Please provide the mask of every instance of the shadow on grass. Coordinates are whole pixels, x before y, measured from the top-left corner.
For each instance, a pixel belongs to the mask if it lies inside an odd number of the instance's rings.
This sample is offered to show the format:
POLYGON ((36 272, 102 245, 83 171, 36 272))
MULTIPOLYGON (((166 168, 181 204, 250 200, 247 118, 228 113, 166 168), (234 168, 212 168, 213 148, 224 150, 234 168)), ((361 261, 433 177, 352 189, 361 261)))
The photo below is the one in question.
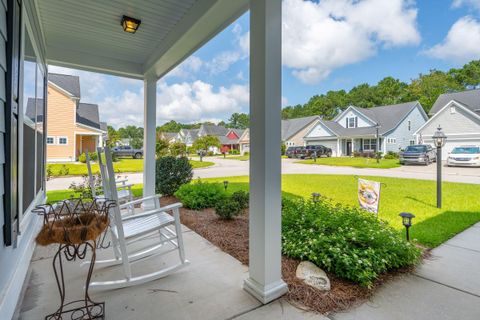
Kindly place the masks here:
POLYGON ((436 208, 436 204, 430 203, 423 200, 418 199, 414 197, 408 196, 406 196, 405 199, 408 199, 422 204, 429 207, 436 208))
POLYGON ((411 238, 416 239, 421 243, 430 247, 436 247, 474 224, 480 221, 480 211, 446 211, 442 213, 416 224, 414 221, 410 230, 411 238))
MULTIPOLYGON (((228 194, 229 193, 233 193, 233 192, 242 190, 248 192, 249 192, 249 183, 247 182, 229 182, 227 189, 228 194)), ((298 195, 291 193, 283 191, 282 192, 282 196, 291 199, 302 199, 302 197, 298 195)))

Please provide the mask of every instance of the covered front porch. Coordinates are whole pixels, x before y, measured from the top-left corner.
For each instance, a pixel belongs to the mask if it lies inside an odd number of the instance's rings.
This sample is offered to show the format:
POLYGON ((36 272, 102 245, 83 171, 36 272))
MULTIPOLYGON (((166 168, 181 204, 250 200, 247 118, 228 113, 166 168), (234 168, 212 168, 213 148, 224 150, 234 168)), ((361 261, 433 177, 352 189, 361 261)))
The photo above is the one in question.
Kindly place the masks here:
POLYGON ((354 156, 358 154, 365 154, 379 152, 383 152, 384 148, 384 138, 380 137, 378 138, 374 136, 365 136, 361 137, 343 137, 339 139, 340 143, 339 142, 340 149, 339 156, 354 156))
POLYGON ((76 160, 82 154, 87 152, 91 153, 92 152, 96 152, 96 148, 103 145, 103 135, 101 134, 87 134, 77 133, 75 138, 76 140, 76 160))
MULTIPOLYGON (((234 1, 212 0, 189 0, 174 2, 161 0, 147 5, 144 1, 110 1, 85 4, 73 1, 32 2, 21 8, 23 21, 27 21, 29 34, 41 54, 38 60, 40 64, 61 66, 141 80, 144 84, 144 107, 139 110, 144 116, 144 152, 143 197, 155 195, 155 162, 157 99, 157 81, 246 11, 250 9, 250 127, 251 141, 250 192, 249 265, 248 269, 192 232, 185 230, 187 256, 192 265, 164 279, 138 286, 115 291, 92 293, 92 297, 107 300, 109 319, 128 319, 128 312, 136 310, 135 319, 171 318, 232 318, 281 297, 288 289, 281 275, 281 0, 244 0, 234 1), (134 34, 123 32, 120 20, 127 15, 142 19, 140 29, 134 34)), ((20 246, 11 248, 13 253, 8 256, 12 268, 1 277, 2 282, 0 306, 1 317, 11 318, 16 305, 21 305, 21 319, 38 319, 49 313, 58 302, 58 294, 51 268, 52 251, 39 247, 33 257, 25 302, 20 303, 22 282, 27 279, 26 272, 40 220, 30 212, 24 212, 32 221, 29 233, 22 233, 20 246), (19 264, 23 266, 17 271, 13 268, 19 264)), ((100 137, 75 135, 76 155, 91 149, 93 145, 101 144, 100 137)), ((84 275, 74 267, 67 270, 69 287, 82 290, 84 275)), ((159 260, 146 264, 144 268, 155 268, 169 260, 159 260)), ((45 201, 43 188, 40 196, 31 206, 45 201)), ((94 277, 106 274, 101 270, 97 270, 94 277)), ((111 254, 111 250, 105 250, 105 254, 111 254)))

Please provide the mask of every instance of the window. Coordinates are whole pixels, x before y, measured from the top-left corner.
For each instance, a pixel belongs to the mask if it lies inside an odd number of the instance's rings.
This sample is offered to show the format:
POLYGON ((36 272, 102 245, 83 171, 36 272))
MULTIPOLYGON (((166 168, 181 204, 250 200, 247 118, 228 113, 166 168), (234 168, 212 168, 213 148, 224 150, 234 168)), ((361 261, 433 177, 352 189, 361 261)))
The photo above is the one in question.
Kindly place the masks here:
POLYGON ((456 113, 456 109, 455 106, 451 106, 450 108, 450 112, 451 114, 455 114, 456 113))
POLYGON ((67 145, 68 143, 68 138, 66 137, 58 137, 58 144, 61 145, 67 145))
POLYGON ((358 125, 358 118, 356 117, 348 117, 347 119, 346 117, 346 122, 347 128, 356 128, 358 125))
POLYGON ((411 131, 411 120, 408 120, 408 131, 411 131))
POLYGON ((395 144, 396 142, 396 138, 387 138, 387 143, 390 144, 395 144))
POLYGON ((409 144, 410 142, 410 145, 415 145, 415 140, 410 140, 409 144))
POLYGON ((363 142, 363 150, 366 151, 372 151, 376 150, 376 139, 364 139, 363 142))
POLYGON ((53 145, 55 140, 54 137, 50 136, 48 136, 46 140, 46 143, 49 145, 53 145))

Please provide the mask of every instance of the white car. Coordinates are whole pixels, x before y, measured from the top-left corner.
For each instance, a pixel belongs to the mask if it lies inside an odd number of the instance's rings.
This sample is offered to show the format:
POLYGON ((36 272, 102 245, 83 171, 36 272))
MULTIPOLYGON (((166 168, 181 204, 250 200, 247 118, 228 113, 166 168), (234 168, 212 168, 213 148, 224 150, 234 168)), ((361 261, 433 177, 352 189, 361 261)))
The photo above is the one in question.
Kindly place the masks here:
POLYGON ((465 166, 480 167, 480 147, 476 146, 462 146, 456 147, 449 153, 447 160, 447 166, 465 166))

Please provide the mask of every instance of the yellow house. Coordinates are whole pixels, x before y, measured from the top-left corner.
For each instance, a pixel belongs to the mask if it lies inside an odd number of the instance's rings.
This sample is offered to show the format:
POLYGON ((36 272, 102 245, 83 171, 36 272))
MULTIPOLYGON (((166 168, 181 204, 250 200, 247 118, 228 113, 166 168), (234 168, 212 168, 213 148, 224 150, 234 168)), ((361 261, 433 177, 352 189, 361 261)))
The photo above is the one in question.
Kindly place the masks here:
MULTIPOLYGON (((85 103, 80 102, 80 82, 78 76, 55 74, 50 73, 48 79, 47 120, 47 139, 46 137, 47 151, 46 153, 48 162, 59 162, 76 161, 79 155, 85 152, 95 152, 97 145, 102 145, 106 134, 106 123, 99 121, 99 114, 98 105, 85 103)), ((27 117, 33 116, 35 109, 35 103, 34 99, 29 99, 27 103, 27 117)))

